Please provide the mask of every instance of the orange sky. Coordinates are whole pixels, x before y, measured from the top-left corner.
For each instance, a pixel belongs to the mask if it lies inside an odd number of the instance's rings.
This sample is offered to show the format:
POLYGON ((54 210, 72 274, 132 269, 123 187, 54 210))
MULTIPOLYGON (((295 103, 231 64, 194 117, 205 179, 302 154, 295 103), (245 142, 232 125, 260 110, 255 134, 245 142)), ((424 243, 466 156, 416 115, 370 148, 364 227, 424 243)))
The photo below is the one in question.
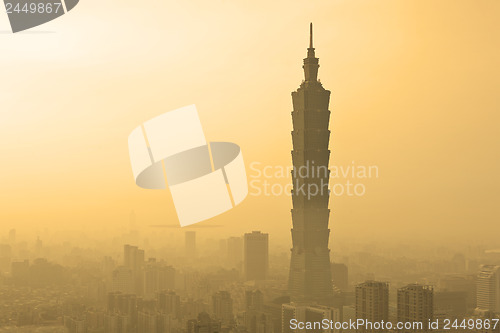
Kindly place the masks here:
MULTIPOLYGON (((227 1, 137 2, 125 0, 118 3, 82 1, 72 12, 50 23, 21 34, 10 34, 6 14, 0 14, 0 181, 0 221, 4 227, 94 227, 127 225, 131 209, 136 212, 139 225, 178 223, 168 192, 144 190, 135 186, 128 161, 127 136, 133 128, 160 113, 189 104, 196 104, 208 140, 239 143, 247 166, 256 161, 266 165, 290 166, 291 96, 302 80, 302 59, 306 54, 309 21, 315 22, 315 48, 320 59, 320 78, 326 89, 332 90, 331 165, 378 165, 379 178, 366 181, 366 194, 362 197, 332 197, 332 224, 336 237, 405 237, 409 234, 440 234, 447 231, 458 237, 482 236, 486 230, 498 232, 499 169, 500 73, 500 3, 496 0, 423 0, 227 1)), ((253 230, 280 231, 280 237, 289 237, 291 197, 248 197, 239 207, 205 223, 223 224, 228 234, 253 230)))

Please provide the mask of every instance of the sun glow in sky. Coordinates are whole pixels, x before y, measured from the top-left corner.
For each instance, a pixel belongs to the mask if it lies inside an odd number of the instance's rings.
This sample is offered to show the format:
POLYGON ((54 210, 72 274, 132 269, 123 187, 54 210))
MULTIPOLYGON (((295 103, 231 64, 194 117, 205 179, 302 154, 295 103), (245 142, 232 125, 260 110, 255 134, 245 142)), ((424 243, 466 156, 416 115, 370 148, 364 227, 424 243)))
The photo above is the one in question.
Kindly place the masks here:
MULTIPOLYGON (((226 140, 240 144, 250 178, 252 161, 271 166, 291 165, 291 93, 302 81, 302 60, 306 55, 309 22, 314 22, 316 55, 320 58, 319 76, 325 88, 331 90, 331 165, 377 165, 380 177, 363 180, 367 193, 361 197, 331 197, 331 228, 346 237, 387 236, 387 229, 395 230, 391 235, 424 234, 430 229, 463 237, 479 233, 485 228, 498 231, 500 144, 498 137, 500 70, 500 1, 433 0, 215 1, 108 2, 83 0, 73 11, 54 21, 21 34, 10 34, 6 13, 0 13, 0 217, 1 225, 23 227, 42 226, 89 227, 126 225, 131 209, 136 212, 139 225, 178 223, 169 192, 142 190, 133 183, 126 142, 131 129, 159 114, 189 104, 197 105, 208 141, 226 140)), ((228 234, 252 230, 275 231, 289 238, 291 198, 284 196, 250 196, 237 208, 205 223, 223 224, 228 234)), ((277 183, 285 184, 291 179, 276 179, 277 183)))

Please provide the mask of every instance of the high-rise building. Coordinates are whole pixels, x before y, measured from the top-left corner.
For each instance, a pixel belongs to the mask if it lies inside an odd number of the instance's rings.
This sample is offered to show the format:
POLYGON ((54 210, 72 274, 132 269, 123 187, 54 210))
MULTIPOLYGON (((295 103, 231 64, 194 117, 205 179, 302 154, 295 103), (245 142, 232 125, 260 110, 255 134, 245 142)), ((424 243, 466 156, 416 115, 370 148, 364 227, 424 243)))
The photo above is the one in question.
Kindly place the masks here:
POLYGON ((155 333, 176 333, 183 332, 181 329, 180 324, 181 326, 180 320, 174 318, 174 316, 170 314, 161 313, 157 313, 157 332, 155 333))
POLYGON ((332 282, 335 288, 336 287, 342 291, 347 291, 348 289, 348 266, 342 263, 332 263, 331 265, 332 277, 332 282))
POLYGON ((144 311, 140 311, 138 314, 138 318, 137 331, 143 333, 157 333, 157 314, 154 312, 144 311))
POLYGON ((244 236, 244 268, 245 278, 247 281, 254 280, 265 280, 268 274, 269 246, 269 235, 258 231, 254 231, 251 233, 246 233, 244 236))
MULTIPOLYGON (((347 305, 342 307, 342 322, 351 322, 356 321, 356 315, 355 304, 354 306, 350 305, 347 305)), ((354 333, 357 331, 356 330, 350 327, 349 327, 345 329, 342 329, 342 333, 354 333)))
POLYGON ((15 243, 16 241, 16 229, 11 229, 9 232, 9 242, 11 245, 15 243))
POLYGON ((133 290, 132 292, 142 296, 144 293, 144 275, 143 271, 145 263, 145 255, 144 250, 140 249, 136 246, 132 246, 127 244, 128 245, 124 245, 124 267, 129 269, 132 273, 133 277, 133 290))
POLYGON ((124 293, 135 293, 134 272, 129 268, 122 266, 120 266, 113 271, 112 276, 112 291, 116 291, 124 293))
POLYGON ((156 292, 160 290, 159 285, 159 270, 156 262, 152 262, 151 260, 145 265, 143 274, 144 274, 143 280, 144 284, 144 297, 149 300, 155 296, 156 292))
POLYGON ((25 261, 13 262, 11 264, 11 275, 13 279, 14 283, 25 283, 28 281, 29 277, 29 260, 23 260, 25 261))
POLYGON ((175 293, 176 292, 170 291, 162 291, 157 294, 157 306, 159 311, 166 314, 171 314, 175 318, 179 318, 181 313, 180 300, 180 296, 175 293))
POLYGON ((173 290, 175 289, 175 285, 176 271, 174 267, 170 266, 165 266, 163 265, 159 267, 159 290, 173 290))
POLYGON ((450 275, 444 277, 440 279, 439 284, 441 290, 449 292, 464 292, 466 295, 467 308, 467 312, 476 308, 477 301, 476 300, 476 276, 472 275, 450 275))
POLYGON ((129 315, 135 315, 137 308, 137 299, 136 295, 132 294, 126 294, 119 292, 110 292, 107 296, 107 313, 119 313, 129 315))
POLYGON ((274 333, 274 328, 272 315, 264 311, 264 300, 263 293, 259 290, 246 290, 245 293, 245 310, 243 314, 243 322, 247 332, 264 333, 274 333))
MULTIPOLYGON (((371 322, 380 322, 382 321, 387 322, 389 318, 389 286, 387 282, 367 281, 356 286, 355 291, 355 295, 356 303, 355 307, 356 313, 356 319, 365 319, 371 322)), ((374 329, 358 329, 358 332, 374 332, 374 329)))
POLYGON ((0 244, 0 271, 8 271, 11 267, 12 249, 11 245, 7 244, 0 244))
POLYGON ((143 272, 144 292, 144 296, 146 299, 150 299, 154 298, 157 292, 165 290, 171 290, 175 289, 175 269, 170 266, 166 266, 162 263, 158 263, 151 258, 145 266, 143 272))
POLYGON ((293 333, 296 331, 292 328, 291 323, 293 319, 297 320, 299 322, 305 322, 305 306, 298 305, 294 303, 282 304, 282 333, 293 333))
POLYGON ((464 291, 441 291, 439 292, 435 292, 434 297, 434 317, 440 314, 445 318, 451 319, 456 318, 462 318, 466 315, 467 311, 467 293, 464 291))
MULTIPOLYGON (((121 327, 119 332, 126 332, 130 326, 134 327, 137 323, 138 300, 135 294, 126 294, 119 292, 112 292, 108 293, 107 300, 107 311, 106 315, 108 315, 107 320, 105 317, 105 326, 107 325, 106 322, 112 326, 117 324, 121 327)), ((105 332, 109 332, 106 329, 105 332)))
POLYGON ((119 306, 118 304, 120 295, 122 295, 122 293, 117 291, 118 292, 109 292, 107 295, 106 309, 108 313, 113 313, 118 311, 119 310, 119 306))
POLYGON ((87 310, 85 314, 85 319, 88 330, 88 333, 98 332, 103 330, 104 328, 104 322, 105 312, 97 310, 87 310))
POLYGON ((241 264, 243 260, 243 238, 241 237, 231 237, 227 239, 227 250, 228 262, 230 266, 235 267, 241 267, 241 264))
POLYGON ((406 322, 415 324, 416 323, 421 323, 421 327, 414 326, 410 329, 405 329, 405 332, 429 331, 428 322, 429 320, 433 320, 434 315, 433 306, 433 287, 424 285, 415 284, 411 284, 399 289, 398 288, 397 301, 397 318, 398 322, 406 322))
POLYGON ((229 292, 225 291, 220 291, 212 296, 213 312, 216 320, 220 320, 223 325, 228 325, 232 324, 234 320, 233 309, 233 301, 229 292))
POLYGON ((187 257, 190 258, 195 258, 196 256, 196 232, 194 231, 186 231, 185 234, 185 252, 187 257))
POLYGON ((108 291, 107 289, 106 282, 102 279, 97 278, 93 278, 91 279, 90 279, 87 292, 88 298, 100 304, 104 304, 106 300, 106 295, 108 291))
POLYGON ((125 315, 117 314, 105 314, 104 317, 104 332, 109 333, 128 333, 129 331, 130 324, 130 320, 129 316, 125 315))
POLYGON ((137 300, 137 305, 136 310, 139 311, 145 312, 149 312, 151 313, 156 311, 157 309, 157 300, 155 299, 146 299, 140 298, 138 299, 137 300))
POLYGON ((292 301, 303 302, 317 302, 321 304, 331 304, 333 297, 330 263, 330 251, 328 246, 330 231, 328 227, 330 211, 328 207, 329 199, 329 173, 328 166, 330 153, 329 148, 329 123, 330 115, 329 106, 330 92, 324 88, 317 78, 319 63, 319 59, 315 57, 315 50, 313 46, 312 23, 310 29, 310 43, 303 67, 305 78, 296 92, 292 92, 293 108, 292 116, 293 124, 292 138, 293 142, 292 161, 293 165, 292 178, 293 183, 292 198, 293 202, 292 217, 292 244, 289 283, 289 290, 292 301))
POLYGON ((144 250, 140 249, 136 246, 132 246, 127 244, 125 245, 124 246, 124 266, 130 269, 135 271, 141 269, 144 265, 145 261, 145 257, 144 250))
POLYGON ((500 312, 500 266, 486 265, 482 265, 476 281, 477 308, 477 312, 500 312))

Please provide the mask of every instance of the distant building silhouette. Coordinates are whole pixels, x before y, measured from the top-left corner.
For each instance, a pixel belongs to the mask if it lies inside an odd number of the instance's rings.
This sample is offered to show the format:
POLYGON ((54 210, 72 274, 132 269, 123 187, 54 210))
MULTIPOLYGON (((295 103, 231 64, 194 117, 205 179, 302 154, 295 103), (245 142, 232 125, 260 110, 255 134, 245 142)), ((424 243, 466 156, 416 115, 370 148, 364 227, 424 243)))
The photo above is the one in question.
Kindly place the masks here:
POLYGON ((130 320, 129 316, 125 315, 117 314, 111 314, 109 313, 104 315, 104 332, 109 333, 127 333, 129 329, 130 325, 130 320))
POLYGON ((332 304, 333 294, 330 263, 330 254, 328 244, 330 233, 328 226, 330 211, 328 207, 329 199, 329 175, 328 166, 330 153, 329 148, 329 142, 330 132, 328 128, 330 116, 329 105, 330 91, 325 90, 317 78, 319 63, 319 59, 315 57, 315 51, 313 47, 312 26, 311 22, 310 33, 310 43, 303 66, 305 79, 296 92, 292 92, 293 106, 292 118, 294 123, 292 132, 293 146, 292 156, 293 168, 292 176, 293 186, 292 196, 293 200, 292 219, 293 224, 292 235, 293 246, 291 256, 289 283, 289 290, 292 301, 301 302, 317 302, 321 304, 332 304))
POLYGON ((113 271, 112 276, 112 291, 126 293, 135 293, 134 272, 129 268, 124 266, 120 266, 113 271))
POLYGON ((12 246, 16 241, 16 229, 11 229, 9 232, 9 237, 8 235, 9 241, 9 242, 12 246))
MULTIPOLYGON (((356 315, 356 319, 365 319, 371 322, 380 322, 382 321, 387 322, 389 318, 389 286, 387 282, 367 281, 356 286, 355 291, 355 296, 356 302, 355 307, 356 315)), ((377 331, 373 329, 358 329, 358 332, 364 332, 369 333, 377 331)))
POLYGON ((266 280, 268 272, 269 242, 269 235, 258 231, 254 231, 251 233, 246 233, 244 236, 244 272, 246 281, 253 280, 266 280))
POLYGON ((223 325, 228 325, 232 324, 234 320, 233 309, 233 301, 229 292, 225 291, 220 291, 212 296, 213 312, 216 320, 220 320, 223 325))
POLYGON ((464 291, 442 291, 434 293, 434 316, 436 319, 439 314, 444 318, 452 319, 455 318, 462 318, 466 315, 467 311, 467 293, 464 291))
POLYGON ((84 318, 77 318, 68 316, 64 316, 64 325, 67 329, 69 333, 86 333, 87 331, 87 327, 86 322, 84 318))
POLYGON ((243 321, 247 332, 266 333, 274 333, 274 328, 272 315, 264 311, 264 296, 260 290, 246 290, 245 293, 245 310, 243 314, 243 321))
MULTIPOLYGON (((132 272, 133 287, 131 292, 141 296, 145 295, 144 294, 144 274, 145 258, 145 254, 144 250, 132 245, 126 244, 124 247, 124 267, 128 269, 132 272)), ((125 270, 121 269, 120 271, 124 274, 125 270)), ((118 291, 126 292, 122 290, 118 290, 118 291)), ((116 291, 118 289, 112 289, 116 291)))
POLYGON ((227 250, 228 262, 230 266, 240 268, 243 261, 243 238, 241 237, 231 237, 227 239, 227 250))
POLYGON ((249 290, 245 291, 245 309, 248 310, 263 311, 264 299, 262 292, 259 290, 249 290))
POLYGON ((255 332, 256 333, 275 333, 272 317, 270 314, 261 311, 250 310, 243 312, 243 319, 244 325, 246 329, 246 332, 251 333, 255 332))
POLYGON ((343 291, 347 291, 348 289, 348 268, 345 264, 341 263, 333 263, 331 264, 332 276, 332 281, 335 288, 336 286, 339 290, 343 291))
POLYGON ((138 320, 137 331, 139 332, 150 333, 154 333, 158 332, 158 326, 157 313, 155 312, 144 311, 140 311, 138 314, 138 320))
POLYGON ((144 250, 140 249, 136 246, 132 246, 127 244, 128 245, 124 245, 124 266, 131 269, 132 270, 136 271, 140 269, 144 266, 145 261, 145 257, 144 250))
POLYGON ((197 253, 196 252, 196 232, 194 231, 186 231, 185 234, 185 249, 186 257, 191 258, 195 258, 197 253))
POLYGON ((476 276, 472 275, 449 275, 451 276, 446 276, 440 279, 439 284, 441 290, 449 292, 464 292, 466 295, 467 308, 467 312, 476 308, 477 301, 476 300, 477 296, 476 295, 476 276))
POLYGON ((97 310, 90 310, 85 313, 87 327, 88 331, 87 333, 96 332, 102 331, 104 328, 104 324, 105 312, 97 310))
POLYGON ((144 283, 144 297, 149 299, 154 298, 156 293, 163 290, 173 290, 175 287, 175 270, 173 267, 164 265, 164 264, 156 262, 152 257, 146 265, 144 269, 144 275, 143 279, 144 283))
POLYGON ((209 315, 205 312, 200 312, 197 319, 189 320, 187 322, 187 328, 186 333, 218 333, 222 332, 221 329, 221 322, 216 320, 211 319, 209 315))
POLYGON ((127 294, 120 292, 112 292, 108 293, 107 308, 108 312, 113 313, 129 314, 133 314, 137 307, 137 299, 136 295, 132 294, 127 294))
POLYGON ((157 305, 159 310, 163 313, 167 314, 171 314, 173 318, 180 318, 181 314, 180 296, 175 293, 176 292, 170 291, 162 291, 157 294, 157 305))
POLYGON ((12 262, 11 265, 11 273, 14 283, 18 284, 27 283, 27 282, 29 278, 29 266, 30 268, 29 260, 23 260, 25 261, 20 261, 12 262))

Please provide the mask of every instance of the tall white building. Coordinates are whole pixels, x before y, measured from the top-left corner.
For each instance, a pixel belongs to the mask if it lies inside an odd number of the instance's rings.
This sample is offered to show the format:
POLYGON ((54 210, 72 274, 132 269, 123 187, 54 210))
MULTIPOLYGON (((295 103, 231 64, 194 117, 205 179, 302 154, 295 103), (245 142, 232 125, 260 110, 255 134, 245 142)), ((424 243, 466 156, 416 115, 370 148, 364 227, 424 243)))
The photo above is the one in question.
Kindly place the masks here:
POLYGON ((476 289, 477 305, 476 312, 500 312, 500 266, 487 265, 483 265, 480 267, 480 271, 478 275, 476 284, 477 290, 476 289))

